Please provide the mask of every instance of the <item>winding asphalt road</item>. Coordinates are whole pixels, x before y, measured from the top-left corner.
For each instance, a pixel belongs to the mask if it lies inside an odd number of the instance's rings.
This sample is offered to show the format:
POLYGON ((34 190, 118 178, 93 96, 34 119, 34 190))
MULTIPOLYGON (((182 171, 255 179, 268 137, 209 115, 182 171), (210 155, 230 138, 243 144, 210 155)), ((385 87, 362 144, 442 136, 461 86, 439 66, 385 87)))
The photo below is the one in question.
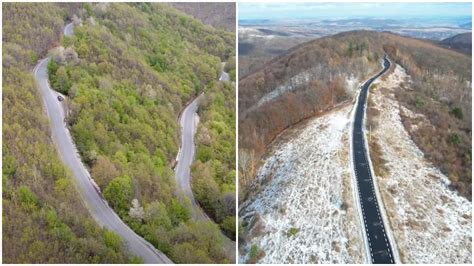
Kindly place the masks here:
MULTIPOLYGON (((179 119, 181 130, 181 143, 180 150, 177 157, 177 163, 175 169, 175 174, 179 191, 191 201, 193 210, 193 219, 200 221, 205 221, 214 222, 203 210, 197 202, 191 188, 191 181, 192 177, 190 172, 191 166, 194 160, 195 150, 194 136, 199 122, 197 112, 199 99, 200 99, 202 95, 200 95, 193 100, 182 112, 179 119)), ((235 253, 236 243, 223 234, 222 234, 224 241, 224 250, 231 262, 235 262, 235 253)), ((218 81, 223 81, 228 80, 229 75, 223 71, 218 81)))
POLYGON ((181 144, 178 156, 177 157, 177 162, 175 170, 175 174, 178 186, 182 193, 190 199, 193 209, 193 218, 197 220, 210 220, 210 219, 201 208, 194 197, 191 187, 191 176, 190 169, 194 159, 195 149, 194 137, 198 124, 198 118, 197 114, 198 102, 201 96, 199 96, 191 102, 182 112, 179 120, 181 128, 181 144))
POLYGON ((384 224, 379 211, 379 204, 377 200, 372 173, 370 169, 368 155, 366 148, 364 130, 364 123, 365 109, 369 88, 373 81, 385 73, 390 68, 390 62, 385 56, 384 61, 384 69, 376 75, 364 83, 360 92, 354 120, 352 136, 352 152, 353 164, 357 182, 358 191, 365 230, 366 237, 370 251, 371 259, 371 263, 381 263, 385 264, 394 263, 393 252, 387 236, 384 224))
MULTIPOLYGON (((62 102, 59 102, 57 98, 60 94, 51 89, 48 79, 47 66, 50 59, 49 57, 40 61, 34 69, 35 78, 46 108, 47 114, 51 122, 51 128, 52 138, 63 162, 70 168, 76 181, 81 196, 88 210, 99 225, 115 232, 121 236, 124 240, 128 249, 134 254, 143 258, 145 263, 165 263, 169 264, 173 263, 162 253, 128 227, 119 217, 101 196, 97 189, 97 187, 82 162, 65 122, 65 109, 62 102)), ((73 30, 72 24, 68 24, 64 30, 65 35, 71 35, 73 30)))

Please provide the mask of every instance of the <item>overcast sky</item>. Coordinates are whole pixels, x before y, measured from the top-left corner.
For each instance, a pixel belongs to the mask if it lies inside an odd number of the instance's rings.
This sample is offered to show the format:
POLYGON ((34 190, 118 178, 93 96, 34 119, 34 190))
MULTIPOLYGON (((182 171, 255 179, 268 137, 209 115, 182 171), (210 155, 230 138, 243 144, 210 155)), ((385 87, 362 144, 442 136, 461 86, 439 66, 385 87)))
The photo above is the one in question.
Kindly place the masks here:
POLYGON ((241 3, 239 5, 239 20, 252 19, 289 19, 346 18, 375 17, 386 18, 411 18, 456 17, 462 17, 471 16, 471 3, 241 3))

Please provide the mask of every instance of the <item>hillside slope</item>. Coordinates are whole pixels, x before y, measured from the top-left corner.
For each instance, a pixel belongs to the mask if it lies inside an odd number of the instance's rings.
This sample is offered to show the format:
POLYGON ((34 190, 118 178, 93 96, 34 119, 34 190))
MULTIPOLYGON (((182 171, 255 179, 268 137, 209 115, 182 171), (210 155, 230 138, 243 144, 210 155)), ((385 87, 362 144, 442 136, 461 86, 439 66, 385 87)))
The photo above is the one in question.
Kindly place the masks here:
POLYGON ((400 36, 395 34, 364 31, 352 31, 323 38, 300 45, 290 50, 286 54, 272 60, 256 72, 242 78, 239 82, 239 157, 243 160, 240 164, 242 192, 239 199, 244 199, 247 187, 255 175, 255 166, 269 143, 285 129, 304 119, 312 116, 350 98, 358 83, 371 73, 385 52, 396 62, 404 67, 412 77, 413 91, 397 92, 397 99, 404 105, 414 107, 415 112, 427 115, 434 127, 411 133, 412 137, 424 153, 426 158, 430 160, 451 178, 456 189, 468 199, 471 194, 471 138, 471 61, 470 57, 436 46, 429 42, 400 36))
POLYGON ((357 206, 353 201, 352 187, 354 186, 349 166, 349 138, 351 106, 347 104, 342 107, 324 114, 299 125, 283 134, 284 139, 272 146, 272 150, 265 159, 251 188, 252 196, 240 205, 239 218, 242 223, 242 238, 240 242, 240 262, 275 263, 366 263, 364 241, 357 206))
POLYGON ((71 5, 66 8, 61 4, 27 3, 4 3, 3 8, 3 81, 2 88, 3 94, 2 167, 2 259, 3 263, 118 263, 141 262, 130 257, 120 237, 114 233, 101 228, 94 221, 81 201, 79 193, 68 169, 62 164, 52 141, 47 117, 43 108, 43 104, 34 80, 32 69, 38 59, 43 57, 49 49, 59 42, 65 19, 70 18, 74 12, 78 12, 80 5, 71 5))
POLYGON ((472 33, 461 33, 463 34, 458 34, 448 38, 444 39, 440 42, 441 45, 464 53, 470 55, 472 54, 472 33))
POLYGON ((224 29, 231 32, 235 32, 236 25, 235 21, 236 11, 236 4, 232 2, 218 3, 204 3, 206 2, 190 3, 177 2, 173 3, 168 3, 175 8, 184 12, 192 16, 197 19, 201 20, 205 24, 211 25, 216 28, 224 29))
POLYGON ((4 207, 11 201, 12 208, 22 205, 21 200, 26 201, 27 208, 18 217, 26 216, 25 223, 38 224, 38 228, 26 225, 19 227, 24 233, 14 231, 17 217, 4 223, 14 236, 4 233, 4 240, 16 241, 9 252, 4 250, 4 256, 9 255, 15 263, 15 252, 25 254, 21 262, 64 262, 96 262, 125 263, 137 260, 126 256, 122 242, 116 235, 97 229, 84 212, 69 180, 53 183, 60 177, 67 177, 67 171, 61 167, 49 140, 43 140, 49 148, 38 145, 23 147, 35 142, 30 138, 44 135, 28 129, 35 127, 47 132, 47 120, 41 115, 41 101, 30 95, 37 95, 32 84, 23 85, 29 90, 18 90, 19 82, 28 82, 29 73, 18 71, 15 66, 19 61, 28 66, 45 55, 50 47, 62 46, 51 52, 52 58, 48 66, 49 78, 52 87, 66 96, 64 102, 68 112, 67 122, 81 157, 108 203, 131 228, 177 263, 220 263, 231 262, 233 258, 226 257, 222 245, 223 238, 218 226, 211 222, 196 222, 191 219, 189 202, 178 197, 172 167, 178 151, 179 128, 177 118, 184 105, 199 92, 216 90, 222 62, 234 54, 235 34, 203 24, 199 21, 165 4, 140 3, 122 4, 101 3, 39 5, 17 4, 4 15, 4 80, 15 85, 3 91, 8 100, 4 107, 13 109, 12 119, 4 119, 4 136, 8 136, 8 141, 4 141, 4 159, 8 160, 9 167, 4 169, 4 189, 12 187, 4 196, 4 207), (74 21, 74 35, 60 39, 65 19, 74 21), (43 204, 45 195, 55 198, 49 205, 43 204), (29 211, 29 204, 40 207, 38 213, 29 211), (19 113, 32 118, 26 121, 16 118, 19 113), (49 208, 56 208, 59 218, 48 212, 49 208), (27 152, 28 164, 24 165, 23 154, 27 152), (41 10, 54 11, 54 17, 49 19, 49 13, 41 10), (35 99, 38 107, 29 109, 35 99), (21 182, 15 179, 16 175, 24 177, 21 182), (32 19, 25 25, 20 23, 28 18, 32 19), (11 66, 13 70, 6 75, 6 69, 11 66), (69 226, 78 237, 71 236, 69 226), (36 255, 43 251, 46 258, 36 255), (39 178, 42 174, 53 179, 39 178), (45 251, 51 242, 54 247, 45 251), (17 124, 21 120, 24 131, 17 124), (29 36, 38 46, 28 41, 29 36), (22 237, 27 244, 16 239, 22 237), (35 241, 37 233, 41 241, 35 241), (91 254, 84 259, 82 254, 91 254))
POLYGON ((395 240, 398 247, 402 263, 464 263, 468 264, 472 262, 472 203, 455 191, 449 188, 449 178, 428 161, 424 159, 423 154, 410 137, 409 132, 418 128, 429 122, 424 115, 415 113, 398 102, 394 93, 399 90, 410 90, 410 78, 402 67, 397 65, 391 75, 387 76, 385 80, 379 82, 371 92, 368 110, 370 119, 368 125, 371 129, 370 139, 371 155, 378 186, 395 240), (417 123, 411 125, 410 129, 406 128, 402 122, 402 116, 417 118, 417 123))
POLYGON ((138 3, 128 4, 85 4, 86 13, 81 16, 73 36, 63 40, 64 51, 75 51, 79 60, 68 60, 68 54, 58 53, 50 67, 50 78, 55 88, 68 96, 70 113, 68 119, 72 134, 82 158, 91 169, 91 174, 103 192, 104 197, 124 221, 134 230, 177 263, 207 263, 228 262, 233 258, 227 258, 222 247, 222 238, 218 226, 210 222, 196 222, 191 219, 190 203, 177 195, 174 174, 172 168, 179 146, 179 129, 177 118, 184 105, 201 90, 207 90, 215 86, 220 72, 220 63, 233 53, 234 34, 207 26, 165 4, 138 3))

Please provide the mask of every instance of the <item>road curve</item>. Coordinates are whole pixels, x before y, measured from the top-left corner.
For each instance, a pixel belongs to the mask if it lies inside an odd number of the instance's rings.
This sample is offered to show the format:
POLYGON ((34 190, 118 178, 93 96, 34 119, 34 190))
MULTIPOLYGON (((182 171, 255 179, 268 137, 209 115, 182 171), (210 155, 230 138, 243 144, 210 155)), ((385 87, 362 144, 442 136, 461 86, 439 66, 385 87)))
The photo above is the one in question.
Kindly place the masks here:
POLYGON ((365 108, 367 100, 369 88, 373 81, 385 73, 390 68, 390 62, 385 55, 384 60, 384 69, 376 75, 365 82, 362 87, 358 97, 353 124, 351 149, 352 157, 352 163, 357 183, 358 195, 365 229, 364 232, 371 259, 371 263, 380 263, 387 264, 394 263, 394 258, 391 245, 388 237, 385 228, 379 209, 379 204, 375 190, 373 176, 370 168, 369 161, 368 152, 366 148, 366 141, 364 131, 364 124, 365 108))
MULTIPOLYGON (((191 188, 191 179, 192 179, 190 171, 194 159, 195 151, 195 147, 194 138, 198 124, 198 114, 197 116, 198 102, 202 95, 197 97, 189 104, 185 108, 182 112, 179 118, 179 122, 181 127, 181 144, 177 159, 177 163, 175 169, 175 174, 179 192, 190 200, 192 204, 192 218, 199 221, 206 221, 213 222, 213 220, 205 213, 196 200, 191 188)), ((224 250, 231 262, 235 262, 236 247, 236 243, 223 234, 224 242, 224 250)), ((222 76, 227 73, 223 72, 222 76)))
POLYGON ((197 109, 200 96, 199 96, 184 108, 180 116, 179 121, 181 128, 181 143, 179 153, 177 157, 177 163, 175 169, 175 174, 178 187, 183 194, 192 202, 193 219, 200 220, 211 220, 200 207, 194 197, 191 187, 191 176, 190 169, 194 159, 195 149, 194 136, 197 128, 198 122, 197 109))
MULTIPOLYGON (((51 122, 51 128, 52 138, 63 162, 70 168, 75 179, 82 199, 85 205, 93 217, 99 225, 115 232, 121 236, 124 240, 128 249, 134 254, 143 258, 145 263, 164 263, 171 264, 172 261, 137 234, 126 225, 100 195, 95 186, 87 170, 83 164, 65 122, 65 109, 61 102, 57 99, 58 93, 51 89, 48 79, 47 66, 50 59, 49 57, 40 61, 34 69, 34 75, 45 105, 47 114, 51 122)), ((68 24, 65 28, 65 33, 72 34, 72 24, 68 24)))
POLYGON ((230 79, 229 75, 228 73, 224 71, 225 65, 226 64, 224 61, 222 64, 221 62, 222 72, 220 78, 219 76, 219 81, 229 81, 230 79))
POLYGON ((67 36, 71 36, 73 33, 74 26, 73 23, 69 23, 65 26, 64 31, 64 35, 67 36))

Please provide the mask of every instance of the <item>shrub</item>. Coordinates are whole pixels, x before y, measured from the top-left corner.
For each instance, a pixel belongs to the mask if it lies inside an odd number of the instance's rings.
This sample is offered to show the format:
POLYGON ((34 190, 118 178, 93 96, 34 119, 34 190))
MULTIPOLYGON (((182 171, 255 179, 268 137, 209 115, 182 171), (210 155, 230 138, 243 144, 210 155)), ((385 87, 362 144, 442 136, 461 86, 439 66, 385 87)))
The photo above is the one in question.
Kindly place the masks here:
POLYGON ((39 203, 39 201, 36 195, 26 186, 21 186, 18 191, 19 200, 20 200, 22 206, 27 209, 35 209, 38 207, 39 203))
POLYGON ((259 249, 257 245, 255 244, 254 243, 251 247, 249 254, 249 260, 252 261, 256 260, 258 256, 259 252, 259 249))
POLYGON ((119 251, 123 244, 121 237, 119 235, 112 231, 106 230, 104 233, 104 241, 106 246, 111 249, 115 251, 119 251))
POLYGON ((451 133, 449 137, 450 141, 453 145, 457 145, 461 144, 462 141, 460 135, 456 133, 451 133))
POLYGON ((299 231, 299 228, 293 227, 291 228, 290 229, 287 234, 288 237, 296 235, 299 231))
POLYGON ((459 119, 463 119, 463 112, 461 108, 457 107, 455 107, 451 112, 455 117, 459 119))
POLYGON ((423 107, 425 103, 424 102, 420 97, 417 97, 415 101, 415 105, 418 109, 419 108, 423 107))
POLYGON ((222 229, 228 234, 231 239, 235 239, 236 231, 236 217, 234 216, 227 216, 221 224, 222 229))

